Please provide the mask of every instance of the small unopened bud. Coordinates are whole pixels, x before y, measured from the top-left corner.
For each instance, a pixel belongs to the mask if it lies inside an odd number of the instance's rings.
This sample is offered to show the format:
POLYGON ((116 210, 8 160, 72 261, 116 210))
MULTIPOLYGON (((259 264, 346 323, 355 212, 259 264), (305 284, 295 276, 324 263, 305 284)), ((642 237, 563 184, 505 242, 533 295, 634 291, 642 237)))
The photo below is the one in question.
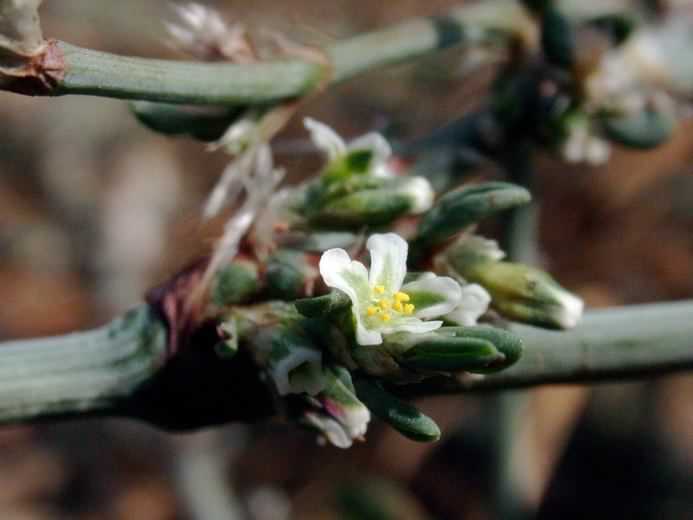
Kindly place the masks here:
POLYGON ((364 176, 341 181, 334 181, 326 186, 318 186, 306 197, 306 205, 303 211, 311 225, 318 227, 325 226, 343 228, 356 228, 366 225, 385 225, 405 215, 419 214, 429 208, 433 198, 433 192, 429 182, 422 177, 387 177, 364 176))
POLYGON ((531 195, 526 189, 509 183, 497 182, 490 182, 465 187, 448 193, 441 197, 430 211, 424 215, 418 227, 416 243, 427 246, 440 244, 481 220, 498 212, 526 204, 531 200, 531 195))
POLYGON ((232 305, 246 302, 259 290, 260 286, 258 271, 257 267, 254 263, 244 260, 237 260, 218 271, 214 279, 211 294, 212 300, 215 305, 222 306, 232 305))
POLYGON ((582 316, 583 306, 582 300, 562 287, 548 274, 540 270, 523 264, 491 260, 475 257, 462 245, 458 248, 454 248, 446 254, 447 263, 452 272, 468 281, 480 284, 492 295, 492 307, 508 318, 541 326, 566 329, 574 327, 582 316))
POLYGON ((371 417, 369 409, 358 399, 348 371, 339 367, 331 367, 324 370, 324 388, 316 398, 317 403, 321 407, 310 409, 304 414, 304 418, 308 425, 320 431, 329 442, 340 448, 348 448, 352 445, 354 440, 362 439, 366 432, 371 417))
POLYGON ((357 394, 374 415, 387 423, 407 438, 420 442, 436 442, 440 437, 441 433, 437 424, 429 417, 424 414, 411 404, 402 401, 387 391, 378 382, 367 380, 356 381, 357 394))
POLYGON ((290 300, 294 300, 301 297, 305 292, 304 290, 306 282, 305 263, 305 255, 300 253, 286 250, 279 250, 272 255, 267 261, 265 274, 268 296, 273 299, 290 300))

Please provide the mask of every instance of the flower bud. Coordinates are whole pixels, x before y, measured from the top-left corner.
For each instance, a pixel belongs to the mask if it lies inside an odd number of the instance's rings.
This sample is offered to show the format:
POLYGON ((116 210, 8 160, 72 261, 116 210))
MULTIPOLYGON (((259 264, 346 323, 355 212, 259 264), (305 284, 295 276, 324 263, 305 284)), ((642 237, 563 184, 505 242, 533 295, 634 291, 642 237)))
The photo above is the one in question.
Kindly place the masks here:
POLYGON ((429 209, 434 196, 430 183, 422 177, 388 177, 361 176, 324 184, 324 179, 319 179, 319 184, 309 189, 302 212, 307 218, 310 224, 316 227, 348 228, 356 228, 366 225, 382 225, 390 223, 398 218, 408 214, 418 214, 429 209))
POLYGON ((523 264, 491 260, 475 254, 462 243, 446 253, 446 260, 449 270, 468 281, 480 284, 491 294, 492 299, 491 306, 508 318, 541 326, 566 329, 574 327, 581 317, 583 309, 582 300, 562 287, 548 274, 538 269, 523 264))
POLYGON ((430 211, 423 216, 419 225, 417 233, 416 244, 424 246, 433 246, 441 243, 459 233, 471 225, 498 212, 528 203, 532 199, 527 189, 509 183, 499 182, 490 182, 465 187, 448 193, 441 197, 430 211))
POLYGON ((246 302, 260 289, 260 284, 257 266, 252 262, 239 259, 219 270, 215 276, 212 287, 211 296, 213 303, 218 306, 227 306, 246 302))
POLYGON ((399 399, 385 390, 379 383, 369 380, 358 380, 356 384, 357 394, 372 413, 408 438, 420 442, 436 442, 440 437, 441 433, 439 427, 432 419, 421 412, 414 406, 399 399))
POLYGON ((267 261, 265 275, 268 297, 272 299, 278 299, 290 301, 300 297, 305 293, 304 289, 306 284, 305 261, 305 255, 298 252, 287 250, 279 250, 272 255, 267 261))
POLYGON ((317 397, 317 403, 321 405, 319 409, 314 407, 304 414, 304 419, 308 424, 322 433, 329 442, 340 448, 347 448, 351 446, 354 440, 362 439, 366 432, 370 418, 370 411, 357 397, 348 371, 340 367, 329 367, 323 371, 325 387, 317 397))

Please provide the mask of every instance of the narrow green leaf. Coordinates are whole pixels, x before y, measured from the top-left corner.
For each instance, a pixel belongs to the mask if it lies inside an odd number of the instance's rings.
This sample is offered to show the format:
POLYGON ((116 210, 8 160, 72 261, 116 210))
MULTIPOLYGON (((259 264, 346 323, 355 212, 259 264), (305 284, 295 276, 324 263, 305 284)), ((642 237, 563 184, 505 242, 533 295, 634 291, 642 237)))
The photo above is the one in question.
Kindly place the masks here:
POLYGON ((357 380, 355 384, 358 397, 369 408, 371 412, 408 438, 420 442, 433 442, 438 440, 441 434, 440 429, 434 421, 409 403, 400 400, 385 390, 379 383, 368 380, 357 380))

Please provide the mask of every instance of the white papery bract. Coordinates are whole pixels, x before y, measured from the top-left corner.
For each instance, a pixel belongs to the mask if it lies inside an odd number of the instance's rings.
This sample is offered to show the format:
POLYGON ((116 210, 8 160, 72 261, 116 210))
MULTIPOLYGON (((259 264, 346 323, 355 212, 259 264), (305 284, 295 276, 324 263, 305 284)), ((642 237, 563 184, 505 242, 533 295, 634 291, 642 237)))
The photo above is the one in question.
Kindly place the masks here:
POLYGON ((446 315, 459 306, 462 298, 462 289, 456 281, 448 277, 440 277, 432 273, 426 273, 413 282, 404 284, 407 268, 408 243, 396 233, 374 234, 368 240, 366 246, 370 253, 371 264, 370 271, 360 262, 352 260, 344 249, 330 249, 322 255, 319 266, 321 275, 326 284, 345 293, 351 300, 356 332, 356 342, 361 345, 380 345, 383 340, 382 335, 399 332, 420 333, 430 332, 439 328, 444 323, 438 320, 430 321, 434 318, 446 315))

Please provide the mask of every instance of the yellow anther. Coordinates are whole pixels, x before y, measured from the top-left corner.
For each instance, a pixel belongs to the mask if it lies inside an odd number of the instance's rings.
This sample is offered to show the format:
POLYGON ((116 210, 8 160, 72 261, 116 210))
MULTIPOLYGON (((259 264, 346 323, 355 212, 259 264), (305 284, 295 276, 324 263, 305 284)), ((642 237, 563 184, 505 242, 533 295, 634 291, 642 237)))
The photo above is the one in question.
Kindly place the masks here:
POLYGON ((400 302, 409 302, 410 300, 410 296, 406 293, 399 291, 401 292, 397 292, 394 296, 395 300, 399 301, 400 302))
POLYGON ((373 306, 369 306, 367 309, 367 315, 369 316, 373 316, 379 312, 379 310, 377 307, 373 306))
POLYGON ((390 309, 392 305, 392 301, 386 298, 382 298, 378 303, 379 306, 384 310, 388 310, 390 309))
POLYGON ((391 315, 387 313, 383 313, 381 316, 381 318, 383 322, 387 322, 391 320, 391 315))
POLYGON ((403 304, 399 301, 396 301, 393 306, 393 309, 398 312, 403 312, 404 310, 403 304))
POLYGON ((404 313, 408 315, 414 314, 413 313, 416 307, 412 304, 406 304, 404 307, 404 313))
POLYGON ((373 290, 374 290, 375 293, 379 294, 383 294, 385 291, 385 287, 382 285, 376 285, 373 290))

